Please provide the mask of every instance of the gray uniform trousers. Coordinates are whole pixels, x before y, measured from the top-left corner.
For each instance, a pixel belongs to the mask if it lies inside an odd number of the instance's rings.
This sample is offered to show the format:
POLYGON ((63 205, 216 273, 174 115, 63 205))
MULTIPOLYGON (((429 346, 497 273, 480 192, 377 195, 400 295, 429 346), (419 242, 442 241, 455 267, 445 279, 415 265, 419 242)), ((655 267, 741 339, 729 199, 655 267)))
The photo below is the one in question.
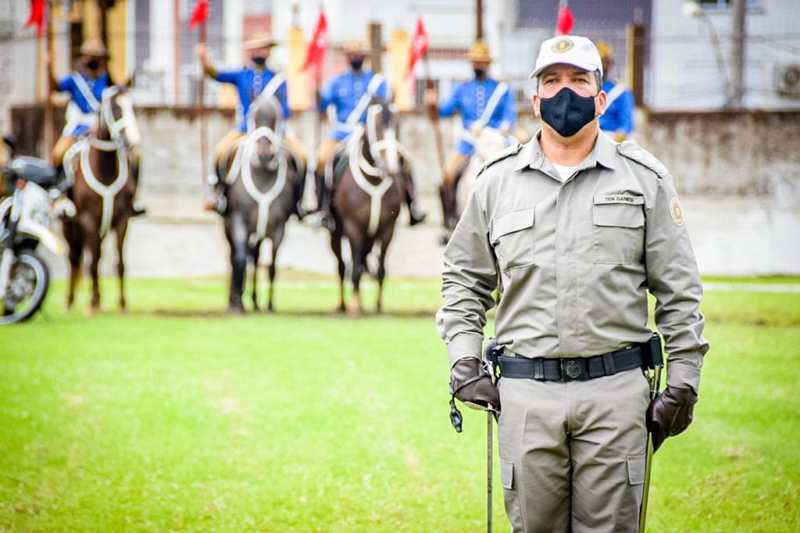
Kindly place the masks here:
POLYGON ((637 531, 644 477, 646 444, 645 414, 649 403, 649 385, 643 371, 636 369, 583 382, 545 382, 528 379, 500 378, 499 385, 502 408, 498 433, 500 463, 506 510, 515 532, 618 532, 637 531))

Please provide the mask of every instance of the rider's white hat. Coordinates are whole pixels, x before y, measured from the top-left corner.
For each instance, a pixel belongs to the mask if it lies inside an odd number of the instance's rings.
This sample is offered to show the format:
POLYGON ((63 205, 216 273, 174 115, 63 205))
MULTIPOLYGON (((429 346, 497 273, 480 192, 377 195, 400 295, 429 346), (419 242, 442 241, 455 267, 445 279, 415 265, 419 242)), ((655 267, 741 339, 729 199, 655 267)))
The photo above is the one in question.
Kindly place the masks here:
POLYGON ((530 74, 530 78, 535 78, 546 68, 555 64, 568 64, 590 72, 599 71, 602 77, 603 71, 601 58, 597 48, 591 40, 583 36, 566 35, 550 38, 542 43, 536 62, 534 71, 530 74))

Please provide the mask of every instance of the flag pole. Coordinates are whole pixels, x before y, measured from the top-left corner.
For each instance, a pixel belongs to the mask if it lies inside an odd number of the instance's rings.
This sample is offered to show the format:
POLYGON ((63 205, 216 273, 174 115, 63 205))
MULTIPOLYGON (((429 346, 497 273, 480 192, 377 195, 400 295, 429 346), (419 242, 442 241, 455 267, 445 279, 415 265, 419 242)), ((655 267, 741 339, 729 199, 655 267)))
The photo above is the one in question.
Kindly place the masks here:
MULTIPOLYGON (((433 103, 429 105, 429 117, 433 125, 437 154, 440 170, 443 171, 445 161, 444 148, 439 119, 437 105, 433 103)), ((427 49, 423 55, 423 59, 426 81, 426 89, 434 89, 434 81, 431 77, 427 49)))
MULTIPOLYGON (((201 147, 201 184, 203 188, 206 182, 206 178, 208 174, 208 123, 205 102, 205 70, 201 61, 199 91, 200 109, 201 147)), ((204 46, 207 42, 207 20, 202 20, 200 30, 200 41, 204 46)))
POLYGON ((53 0, 48 0, 46 3, 44 18, 46 33, 46 54, 49 59, 46 63, 45 86, 45 127, 44 131, 45 159, 49 161, 54 145, 54 111, 51 96, 51 81, 54 77, 52 64, 54 52, 54 33, 52 21, 52 12, 53 0))

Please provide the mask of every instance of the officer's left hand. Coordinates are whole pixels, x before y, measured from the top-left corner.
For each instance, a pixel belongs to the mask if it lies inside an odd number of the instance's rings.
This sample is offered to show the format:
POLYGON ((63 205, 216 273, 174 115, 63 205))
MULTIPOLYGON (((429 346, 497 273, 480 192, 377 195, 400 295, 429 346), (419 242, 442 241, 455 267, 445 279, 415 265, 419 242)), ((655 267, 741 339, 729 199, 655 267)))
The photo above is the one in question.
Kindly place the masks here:
POLYGON ((675 436, 686 430, 693 420, 693 410, 698 398, 696 393, 690 388, 681 388, 668 386, 663 392, 658 394, 648 407, 646 419, 647 429, 652 433, 654 452, 659 448, 666 438, 675 436))

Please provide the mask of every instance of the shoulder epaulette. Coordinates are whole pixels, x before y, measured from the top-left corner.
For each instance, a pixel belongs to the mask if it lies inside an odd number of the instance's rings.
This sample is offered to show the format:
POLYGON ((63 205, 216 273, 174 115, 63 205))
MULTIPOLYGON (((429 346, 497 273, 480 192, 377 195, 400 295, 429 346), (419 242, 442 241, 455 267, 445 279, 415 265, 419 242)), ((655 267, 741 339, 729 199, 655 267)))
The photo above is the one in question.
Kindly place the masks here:
POLYGON ((633 141, 627 140, 617 145, 617 150, 619 154, 644 166, 653 171, 659 178, 663 178, 669 174, 668 170, 657 158, 633 141))
POLYGON ((486 160, 481 167, 477 174, 476 178, 482 174, 487 168, 496 163, 500 161, 518 153, 522 146, 521 144, 517 143, 516 144, 508 147, 498 152, 486 160))

